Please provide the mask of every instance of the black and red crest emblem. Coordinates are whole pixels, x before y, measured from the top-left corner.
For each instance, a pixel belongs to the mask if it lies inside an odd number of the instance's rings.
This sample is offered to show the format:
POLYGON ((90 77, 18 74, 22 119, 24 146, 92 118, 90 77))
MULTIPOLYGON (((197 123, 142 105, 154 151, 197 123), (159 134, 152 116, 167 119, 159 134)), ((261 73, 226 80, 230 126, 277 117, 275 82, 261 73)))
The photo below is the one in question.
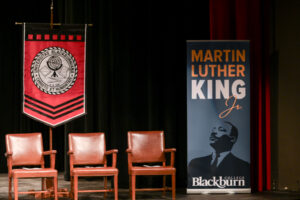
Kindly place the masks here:
POLYGON ((85 101, 85 63, 86 31, 86 26, 82 25, 64 25, 50 30, 49 24, 24 24, 23 29, 24 37, 23 88, 23 113, 52 127, 62 124, 82 115, 86 114, 85 101))

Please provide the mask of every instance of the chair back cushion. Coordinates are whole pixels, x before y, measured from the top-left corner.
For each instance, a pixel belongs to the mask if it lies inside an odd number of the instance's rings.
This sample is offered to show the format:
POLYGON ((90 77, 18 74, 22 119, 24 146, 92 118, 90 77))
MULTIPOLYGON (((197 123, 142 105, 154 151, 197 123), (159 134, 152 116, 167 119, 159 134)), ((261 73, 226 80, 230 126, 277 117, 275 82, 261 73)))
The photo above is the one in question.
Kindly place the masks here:
POLYGON ((163 162, 165 161, 164 150, 165 146, 164 141, 164 132, 162 131, 132 131, 128 132, 128 148, 131 149, 132 153, 132 162, 134 163, 163 162))
POLYGON ((103 133, 72 133, 70 134, 69 135, 69 150, 73 152, 73 164, 76 165, 91 165, 104 164, 105 160, 105 158, 104 154, 106 149, 105 140, 105 134, 103 133))
POLYGON ((37 165, 41 165, 43 161, 43 150, 42 137, 41 133, 26 133, 24 134, 7 134, 6 137, 6 149, 7 153, 11 153, 12 155, 12 165, 15 166, 37 165))

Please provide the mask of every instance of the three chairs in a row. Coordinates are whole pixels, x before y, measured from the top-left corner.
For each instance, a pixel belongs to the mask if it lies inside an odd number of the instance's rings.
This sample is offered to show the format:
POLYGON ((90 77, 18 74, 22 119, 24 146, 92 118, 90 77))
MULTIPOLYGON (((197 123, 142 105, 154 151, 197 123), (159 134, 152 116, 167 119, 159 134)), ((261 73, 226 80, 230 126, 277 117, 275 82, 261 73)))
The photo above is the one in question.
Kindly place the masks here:
MULTIPOLYGON (((77 200, 79 192, 104 192, 104 197, 109 192, 114 192, 115 200, 118 200, 118 176, 119 172, 117 168, 117 149, 106 150, 105 134, 100 132, 98 133, 69 133, 69 151, 71 184, 70 197, 77 200), (104 188, 97 190, 78 190, 78 177, 92 177, 94 176, 100 176, 104 177, 104 188), (107 176, 113 177, 113 187, 107 188, 107 176), (107 156, 112 156, 112 164, 108 166, 107 161, 107 156)), ((175 153, 176 149, 166 149, 165 144, 163 131, 142 131, 138 132, 128 132, 128 149, 126 150, 128 158, 129 188, 131 199, 135 200, 135 195, 136 191, 162 191, 164 195, 167 190, 172 190, 172 199, 175 200, 175 188, 176 170, 174 166, 175 153), (136 177, 142 175, 163 175, 163 188, 136 188, 136 177), (166 175, 171 175, 172 188, 166 187, 166 175), (142 165, 148 163, 161 163, 161 166, 142 165), (170 153, 170 162, 166 164, 166 153, 170 153)), ((56 200, 58 199, 57 172, 55 168, 55 150, 44 152, 41 133, 27 133, 25 134, 6 134, 6 153, 8 169, 9 187, 9 199, 11 199, 12 187, 12 180, 14 184, 14 199, 18 200, 18 194, 35 193, 47 193, 45 178, 53 178, 53 195, 56 200), (36 178, 38 177, 42 178, 42 184, 41 191, 18 191, 18 179, 23 178, 36 178), (50 156, 50 168, 46 168, 44 158, 45 154, 50 156), (25 166, 39 166, 39 168, 20 168, 25 166)))

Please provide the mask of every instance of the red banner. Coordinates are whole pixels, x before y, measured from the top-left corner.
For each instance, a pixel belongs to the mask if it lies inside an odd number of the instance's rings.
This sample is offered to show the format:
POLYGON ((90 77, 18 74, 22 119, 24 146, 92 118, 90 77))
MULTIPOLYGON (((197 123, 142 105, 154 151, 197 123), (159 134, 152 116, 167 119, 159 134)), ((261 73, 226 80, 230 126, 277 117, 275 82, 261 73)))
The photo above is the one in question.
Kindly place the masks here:
POLYGON ((23 113, 34 119, 42 122, 52 127, 58 126, 82 115, 86 114, 85 97, 85 58, 86 36, 86 26, 82 25, 64 25, 50 30, 49 24, 23 24, 23 31, 24 52, 23 63, 23 113))

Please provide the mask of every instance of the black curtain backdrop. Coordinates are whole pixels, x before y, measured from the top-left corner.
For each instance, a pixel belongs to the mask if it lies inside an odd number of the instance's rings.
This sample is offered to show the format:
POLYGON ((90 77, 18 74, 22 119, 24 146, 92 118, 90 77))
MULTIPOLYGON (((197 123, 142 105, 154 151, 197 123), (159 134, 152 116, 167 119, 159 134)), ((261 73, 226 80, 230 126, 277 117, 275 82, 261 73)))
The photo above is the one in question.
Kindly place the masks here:
MULTIPOLYGON (((87 100, 87 115, 62 126, 53 129, 53 149, 57 150, 56 168, 61 172, 65 172, 65 178, 68 179, 67 135, 71 132, 95 132, 100 131, 106 133, 107 149, 115 148, 119 149, 117 165, 120 171, 119 180, 119 187, 124 188, 128 187, 127 157, 125 151, 127 147, 127 130, 165 130, 166 147, 177 147, 176 157, 177 179, 177 186, 182 188, 186 187, 186 153, 186 41, 191 39, 204 40, 209 39, 209 12, 208 1, 194 1, 190 0, 177 2, 171 1, 136 1, 128 0, 124 1, 84 0, 54 0, 54 22, 77 24, 81 23, 94 24, 88 28, 87 51, 87 78, 86 82, 87 100)), ((5 150, 5 133, 43 132, 45 150, 49 149, 49 127, 27 117, 21 113, 22 91, 22 35, 21 26, 14 25, 15 22, 50 22, 50 0, 36 1, 8 1, 5 12, 1 12, 0 55, 0 89, 1 93, 0 104, 1 109, 0 120, 1 143, 0 148, 0 173, 7 173, 6 160, 4 156, 5 150)), ((157 184, 156 178, 150 178, 144 180, 140 179, 141 186, 157 184)))

